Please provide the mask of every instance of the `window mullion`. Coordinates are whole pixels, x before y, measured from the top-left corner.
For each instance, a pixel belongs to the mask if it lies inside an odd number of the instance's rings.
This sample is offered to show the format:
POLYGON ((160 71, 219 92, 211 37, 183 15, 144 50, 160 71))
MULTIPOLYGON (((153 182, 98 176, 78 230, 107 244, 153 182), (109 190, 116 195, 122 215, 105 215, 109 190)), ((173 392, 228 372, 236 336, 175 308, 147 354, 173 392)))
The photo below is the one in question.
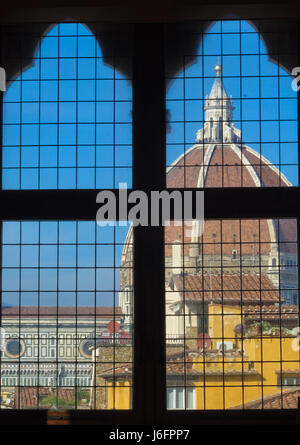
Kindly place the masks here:
MULTIPOLYGON (((164 232, 162 227, 136 227, 134 233, 134 250, 135 326, 135 368, 134 383, 135 387, 134 406, 138 412, 144 412, 143 423, 154 424, 159 422, 159 411, 166 406, 164 351, 164 232)), ((165 107, 164 64, 163 24, 140 24, 135 26, 134 45, 133 103, 133 184, 135 189, 148 191, 163 189, 165 185, 165 107)))

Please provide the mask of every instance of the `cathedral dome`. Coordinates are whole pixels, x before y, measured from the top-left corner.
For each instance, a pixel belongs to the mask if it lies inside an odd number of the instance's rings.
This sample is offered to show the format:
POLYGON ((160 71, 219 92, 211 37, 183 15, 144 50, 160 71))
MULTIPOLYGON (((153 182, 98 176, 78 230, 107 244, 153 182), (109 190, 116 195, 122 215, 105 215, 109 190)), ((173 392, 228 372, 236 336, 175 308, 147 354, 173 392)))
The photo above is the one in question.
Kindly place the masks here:
POLYGON ((194 145, 182 155, 168 168, 167 175, 167 188, 211 188, 234 187, 277 187, 282 186, 286 187, 292 185, 288 180, 273 164, 260 154, 248 146, 236 143, 208 143, 197 143, 194 145))
POLYGON ((226 91, 220 76, 222 68, 218 63, 215 68, 217 74, 210 93, 205 100, 205 118, 203 127, 197 131, 195 144, 173 162, 167 171, 167 187, 173 188, 244 187, 275 187, 292 185, 285 176, 267 159, 259 153, 243 143, 240 130, 236 128, 233 122, 233 112, 234 108, 232 98, 226 91))
MULTIPOLYGON (((195 144, 173 162, 167 170, 167 187, 175 189, 190 188, 261 187, 287 187, 292 186, 291 182, 267 159, 243 142, 241 132, 233 123, 233 101, 226 91, 220 75, 222 68, 219 64, 215 67, 216 77, 210 93, 205 100, 205 119, 203 127, 197 131, 195 144)), ((184 257, 185 274, 196 273, 202 266, 220 270, 222 260, 227 257, 227 263, 236 274, 241 264, 251 271, 262 266, 275 285, 279 285, 278 265, 290 261, 296 265, 296 220, 249 219, 237 220, 205 220, 203 233, 200 238, 187 227, 188 233, 180 226, 169 225, 165 229, 166 280, 171 280, 173 275, 182 271, 182 257, 184 257)), ((130 229, 123 252, 122 261, 123 266, 131 259, 131 247, 127 247, 132 241, 132 232, 130 229)))
MULTIPOLYGON (((233 120, 233 101, 226 91, 220 76, 222 68, 219 64, 215 66, 216 77, 211 90, 205 101, 205 119, 203 128, 197 131, 195 144, 184 153, 177 158, 167 170, 167 187, 176 189, 181 188, 269 187, 288 187, 293 185, 270 161, 253 149, 242 142, 241 131, 235 127, 233 120)), ((296 220, 260 220, 244 220, 240 224, 239 220, 229 221, 224 220, 221 225, 216 221, 206 221, 204 227, 204 233, 199 242, 206 244, 204 254, 213 254, 222 241, 222 255, 230 255, 235 249, 239 255, 239 243, 244 243, 241 255, 253 255, 253 242, 260 250, 260 254, 278 256, 279 250, 275 247, 275 243, 281 242, 280 254, 284 252, 296 255, 296 245, 291 243, 296 240, 296 220)), ((185 236, 181 227, 166 227, 166 257, 171 255, 172 243, 177 240, 184 238, 185 250, 188 250, 188 243, 197 242, 194 238, 185 236)))

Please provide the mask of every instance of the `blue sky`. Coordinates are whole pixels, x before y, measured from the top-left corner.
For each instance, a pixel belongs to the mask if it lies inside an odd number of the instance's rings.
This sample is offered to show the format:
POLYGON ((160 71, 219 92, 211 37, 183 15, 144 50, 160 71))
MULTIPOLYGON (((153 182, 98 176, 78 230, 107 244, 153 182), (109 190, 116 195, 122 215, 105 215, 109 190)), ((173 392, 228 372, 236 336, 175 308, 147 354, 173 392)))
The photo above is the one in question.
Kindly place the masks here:
POLYGON ((114 188, 120 182, 127 182, 131 187, 131 177, 132 153, 131 104, 132 92, 130 80, 123 77, 109 63, 113 63, 112 57, 103 58, 101 49, 95 38, 84 25, 77 24, 61 24, 55 26, 43 39, 35 55, 34 65, 25 71, 12 82, 4 96, 3 169, 3 187, 8 189, 99 188, 114 188))
POLYGON ((99 227, 95 222, 91 221, 37 222, 24 221, 26 222, 3 222, 2 273, 3 305, 57 305, 64 306, 68 305, 107 306, 118 305, 118 294, 120 279, 119 267, 124 241, 130 225, 122 227, 116 226, 99 227))
POLYGON ((298 185, 297 165, 298 161, 297 130, 297 93, 292 90, 291 85, 292 79, 287 72, 269 60, 267 50, 264 43, 254 28, 245 21, 225 21, 215 23, 208 31, 198 49, 193 63, 187 66, 182 65, 182 69, 175 78, 169 80, 167 95, 167 108, 169 112, 169 131, 167 137, 167 162, 169 166, 183 151, 188 149, 194 143, 197 130, 203 126, 203 114, 204 98, 210 92, 215 76, 214 67, 219 59, 223 69, 223 82, 228 94, 233 96, 234 114, 234 119, 236 127, 242 130, 243 142, 249 145, 268 159, 281 170, 294 185, 298 185))
MULTIPOLYGON (((44 38, 36 53, 33 66, 25 71, 12 82, 4 96, 3 167, 3 188, 9 189, 98 188, 112 188, 125 181, 131 187, 132 140, 131 121, 131 83, 110 66, 113 58, 103 58, 100 46, 85 25, 71 24, 55 25, 44 38)), ((119 268, 123 244, 129 227, 99 227, 93 222, 61 222, 58 227, 57 222, 3 222, 2 280, 3 304, 14 305, 83 305, 117 305, 117 293, 120 281, 119 268), (95 232, 99 244, 95 249, 95 232), (76 241, 80 244, 76 250, 76 241)))

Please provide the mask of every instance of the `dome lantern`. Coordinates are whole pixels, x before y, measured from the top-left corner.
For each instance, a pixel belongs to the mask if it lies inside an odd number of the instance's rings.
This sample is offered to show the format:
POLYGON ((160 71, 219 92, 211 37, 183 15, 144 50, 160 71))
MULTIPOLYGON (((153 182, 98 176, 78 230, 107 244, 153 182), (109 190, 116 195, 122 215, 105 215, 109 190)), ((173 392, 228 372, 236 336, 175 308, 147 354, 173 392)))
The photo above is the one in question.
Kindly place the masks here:
POLYGON ((204 109, 205 113, 205 120, 203 128, 197 131, 196 142, 219 142, 223 143, 232 142, 237 142, 241 140, 241 131, 235 128, 233 121, 233 112, 234 108, 231 96, 229 97, 224 86, 221 76, 222 71, 222 67, 218 61, 214 68, 216 76, 209 95, 205 99, 205 105, 204 109))

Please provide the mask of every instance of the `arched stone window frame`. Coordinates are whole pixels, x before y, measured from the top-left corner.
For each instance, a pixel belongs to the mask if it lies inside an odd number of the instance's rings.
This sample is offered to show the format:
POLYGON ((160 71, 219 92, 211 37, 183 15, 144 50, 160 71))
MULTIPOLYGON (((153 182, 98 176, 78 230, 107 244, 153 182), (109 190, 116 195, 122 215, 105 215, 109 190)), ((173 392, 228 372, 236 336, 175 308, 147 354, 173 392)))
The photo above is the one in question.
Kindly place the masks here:
MULTIPOLYGON (((134 263, 136 275, 135 284, 136 301, 135 306, 136 329, 135 350, 136 357, 134 409, 130 412, 101 412, 61 414, 57 420, 44 412, 18 412, 16 416, 10 409, 0 413, 0 423, 71 423, 135 424, 156 423, 195 425, 222 421, 237 423, 246 418, 248 423, 255 424, 258 418, 262 419, 265 413, 218 413, 214 414, 195 412, 166 412, 165 369, 163 341, 164 335, 164 238, 162 229, 136 228, 135 233, 134 263), (156 276, 155 282, 151 277, 156 276)), ((165 135, 164 74, 163 52, 164 44, 164 26, 159 23, 145 25, 144 21, 161 22, 162 12, 159 8, 158 13, 124 11, 123 20, 134 23, 134 78, 134 189, 157 190, 165 188, 165 152, 160 148, 164 145, 165 135), (145 161, 143 150, 147 150, 155 170, 150 173, 144 169, 145 161)), ((211 218, 234 217, 300 217, 300 190, 296 187, 289 190, 221 190, 207 190, 205 214, 211 218), (247 205, 251 201, 256 203, 255 207, 247 205), (241 206, 231 205, 238 202, 241 206)), ((14 192, 1 190, 1 219, 56 218, 94 218, 96 210, 94 192, 75 191, 71 193, 60 191, 47 192, 33 191, 20 191, 14 192), (46 198, 49 204, 47 211, 42 208, 46 198), (78 200, 83 204, 77 207, 78 200)), ((51 20, 55 22, 72 17, 81 22, 95 18, 117 23, 120 19, 120 12, 105 8, 88 13, 86 6, 84 9, 62 11, 45 8, 33 11, 15 10, 3 16, 2 20, 16 20, 21 26, 33 18, 38 22, 51 20)), ((206 5, 193 6, 185 5, 174 11, 168 11, 161 6, 167 20, 186 20, 187 28, 193 20, 206 18, 210 24, 212 18, 222 18, 229 12, 224 6, 206 5)), ((283 23, 282 16, 298 17, 292 7, 288 12, 284 6, 258 7, 253 5, 245 10, 244 4, 230 7, 238 18, 256 17, 261 18, 277 17, 283 23)), ((291 421, 293 413, 272 412, 272 423, 291 421)), ((291 27, 287 33, 291 38, 281 39, 283 45, 294 44, 295 28, 291 27)), ((289 70, 298 64, 287 56, 283 66, 289 70)), ((271 49, 272 43, 265 37, 266 46, 271 49)), ((174 65, 174 72, 179 68, 174 65)))

